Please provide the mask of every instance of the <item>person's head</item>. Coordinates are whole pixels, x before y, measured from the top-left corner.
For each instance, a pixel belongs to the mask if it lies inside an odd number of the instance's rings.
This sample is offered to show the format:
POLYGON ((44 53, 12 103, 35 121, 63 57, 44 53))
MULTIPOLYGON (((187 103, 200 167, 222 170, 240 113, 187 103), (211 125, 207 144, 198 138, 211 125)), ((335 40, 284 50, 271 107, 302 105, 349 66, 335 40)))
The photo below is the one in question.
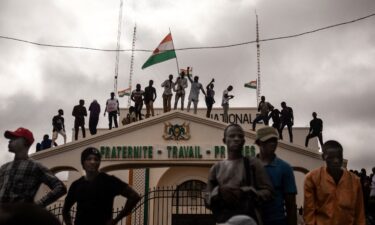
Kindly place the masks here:
POLYGON ((317 118, 317 113, 315 112, 313 112, 312 115, 314 119, 317 118))
POLYGON ((136 89, 139 91, 141 89, 141 85, 140 84, 136 84, 136 89))
POLYGON ((228 91, 232 91, 233 90, 233 86, 231 85, 230 84, 227 88, 228 91))
POLYGON ((82 99, 79 100, 79 105, 83 106, 84 104, 84 100, 82 99))
POLYGON ((261 96, 261 101, 264 102, 265 100, 265 96, 261 96))
POLYGON ((242 148, 245 142, 245 140, 244 136, 245 136, 243 128, 240 125, 236 124, 230 124, 225 128, 224 133, 223 142, 227 145, 227 149, 228 153, 231 152, 235 152, 239 151, 242 152, 242 148))
POLYGON ((169 76, 169 80, 172 81, 173 77, 173 75, 171 73, 169 76))
POLYGON ((278 132, 275 128, 267 126, 266 126, 257 130, 255 143, 259 146, 261 156, 264 157, 269 158, 274 156, 277 147, 278 141, 278 136, 279 138, 278 132))
POLYGON ((43 137, 43 140, 48 140, 49 139, 49 135, 47 134, 46 133, 43 137))
POLYGON ((61 224, 55 215, 43 208, 32 203, 4 203, 0 205, 0 225, 23 225, 27 224, 28 225, 59 225, 61 224))
POLYGON ((185 74, 185 72, 183 70, 180 74, 181 78, 184 78, 185 74))
POLYGON ((135 111, 135 110, 134 106, 130 106, 129 109, 129 113, 131 113, 135 111))
POLYGON ((273 113, 277 115, 281 114, 280 113, 280 111, 276 108, 272 110, 273 113))
POLYGON ((151 87, 153 85, 154 81, 153 80, 149 80, 149 86, 151 87))
POLYGON ((254 219, 246 215, 235 215, 228 219, 224 224, 225 225, 257 225, 257 224, 254 219))
POLYGON ((25 128, 21 127, 14 131, 9 131, 9 130, 4 133, 5 138, 10 139, 8 147, 10 152, 17 153, 27 153, 29 148, 32 144, 34 142, 34 138, 32 132, 25 128))
POLYGON ((284 102, 281 102, 281 107, 284 108, 286 107, 286 102, 282 101, 284 102))
POLYGON ((113 92, 110 93, 111 98, 112 100, 115 96, 115 93, 113 92))
POLYGON ((323 159, 326 163, 327 168, 331 170, 332 171, 336 170, 341 170, 341 169, 343 165, 343 149, 342 145, 338 142, 334 140, 330 140, 328 141, 327 141, 323 144, 322 149, 323 154, 322 155, 323 159))
POLYGON ((362 168, 360 173, 365 176, 366 176, 367 172, 365 168, 362 168))
POLYGON ((58 113, 60 116, 64 114, 63 110, 61 108, 60 110, 59 108, 58 113))
POLYGON ((375 167, 372 168, 372 173, 375 174, 375 167))
POLYGON ((198 76, 194 76, 194 82, 198 82, 199 78, 198 76))
POLYGON ((101 160, 101 155, 98 149, 97 149, 93 147, 87 147, 81 154, 81 162, 83 169, 87 172, 97 172, 99 168, 101 160))

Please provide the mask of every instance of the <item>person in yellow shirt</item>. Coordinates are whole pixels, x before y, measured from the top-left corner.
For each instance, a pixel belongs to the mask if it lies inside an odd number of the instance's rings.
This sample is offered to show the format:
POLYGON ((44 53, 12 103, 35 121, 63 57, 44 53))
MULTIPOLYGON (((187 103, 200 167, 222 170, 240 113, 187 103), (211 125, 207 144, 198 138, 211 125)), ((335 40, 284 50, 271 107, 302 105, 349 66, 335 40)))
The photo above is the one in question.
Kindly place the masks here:
POLYGON ((306 225, 366 225, 365 218, 362 190, 359 178, 355 175, 343 168, 343 149, 340 143, 336 141, 331 140, 324 143, 322 148, 323 152, 322 156, 327 165, 309 172, 306 176, 304 186, 304 219, 306 225))

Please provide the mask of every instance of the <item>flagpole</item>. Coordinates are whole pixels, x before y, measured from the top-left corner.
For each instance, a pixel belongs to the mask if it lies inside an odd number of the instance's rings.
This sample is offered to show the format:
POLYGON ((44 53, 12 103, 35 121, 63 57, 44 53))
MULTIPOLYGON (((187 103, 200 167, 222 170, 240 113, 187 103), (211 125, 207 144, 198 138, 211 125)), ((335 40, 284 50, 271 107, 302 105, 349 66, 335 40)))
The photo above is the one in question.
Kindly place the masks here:
POLYGON ((257 76, 256 85, 257 89, 256 90, 257 105, 258 107, 259 103, 261 92, 261 81, 260 64, 260 48, 259 35, 259 31, 258 16, 256 11, 255 9, 256 23, 256 37, 257 55, 257 76))
MULTIPOLYGON (((131 57, 130 64, 129 76, 129 80, 130 94, 132 90, 132 82, 133 72, 134 60, 134 56, 136 40, 136 23, 134 26, 133 36, 132 45, 131 57)), ((131 104, 131 95, 129 95, 128 98, 128 108, 130 108, 131 104)))
POLYGON ((177 56, 175 49, 173 38, 171 33, 171 29, 169 28, 170 33, 172 38, 171 37, 172 41, 172 45, 175 52, 176 58, 175 56, 177 68, 177 76, 179 76, 179 70, 180 72, 179 67, 177 56))
POLYGON ((122 22, 123 1, 124 0, 120 0, 119 14, 118 23, 117 43, 116 54, 115 68, 114 85, 114 93, 117 93, 118 75, 119 71, 120 50, 120 47, 122 22))

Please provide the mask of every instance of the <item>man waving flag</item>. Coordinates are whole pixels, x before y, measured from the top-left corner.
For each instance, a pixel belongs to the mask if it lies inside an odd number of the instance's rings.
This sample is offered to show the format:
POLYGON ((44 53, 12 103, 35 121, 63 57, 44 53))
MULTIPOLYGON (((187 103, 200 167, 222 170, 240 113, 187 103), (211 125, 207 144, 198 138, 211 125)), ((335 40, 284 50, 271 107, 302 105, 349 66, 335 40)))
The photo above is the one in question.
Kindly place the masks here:
POLYGON ((158 47, 154 50, 152 54, 144 64, 143 63, 142 69, 144 69, 150 66, 161 62, 166 61, 173 58, 176 58, 176 54, 174 48, 172 37, 171 33, 169 33, 161 42, 158 47))

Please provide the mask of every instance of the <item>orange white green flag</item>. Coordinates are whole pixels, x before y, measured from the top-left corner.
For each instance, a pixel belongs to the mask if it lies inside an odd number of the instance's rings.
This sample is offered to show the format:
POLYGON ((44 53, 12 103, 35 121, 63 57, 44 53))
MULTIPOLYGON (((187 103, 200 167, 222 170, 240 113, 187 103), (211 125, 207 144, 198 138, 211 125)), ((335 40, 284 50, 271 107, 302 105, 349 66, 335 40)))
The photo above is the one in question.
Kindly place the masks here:
POLYGON ((118 96, 121 97, 126 96, 130 96, 131 88, 130 86, 129 88, 122 90, 118 91, 118 96))
POLYGON ((249 88, 256 89, 257 87, 257 81, 255 80, 256 81, 251 81, 247 83, 246 82, 244 86, 249 88))
POLYGON ((143 63, 142 69, 144 69, 150 66, 161 62, 166 61, 173 58, 177 58, 176 57, 171 33, 169 33, 161 42, 158 47, 154 50, 152 54, 144 64, 143 63))

